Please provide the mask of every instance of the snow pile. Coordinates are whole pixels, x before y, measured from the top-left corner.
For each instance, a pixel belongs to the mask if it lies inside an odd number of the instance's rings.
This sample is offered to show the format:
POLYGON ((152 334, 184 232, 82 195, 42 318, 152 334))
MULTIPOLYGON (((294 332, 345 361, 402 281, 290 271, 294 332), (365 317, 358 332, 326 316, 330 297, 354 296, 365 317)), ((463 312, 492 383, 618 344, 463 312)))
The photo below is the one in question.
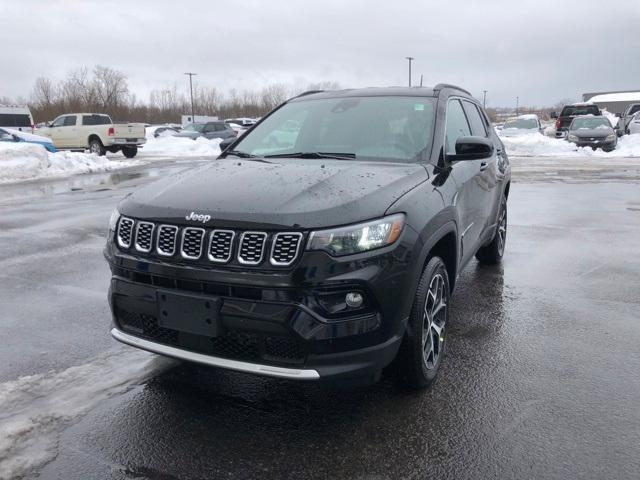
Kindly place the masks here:
POLYGON ((514 156, 530 157, 534 156, 551 157, 603 157, 607 158, 626 157, 640 157, 640 135, 627 135, 618 139, 618 143, 616 149, 611 152, 605 152, 600 149, 595 151, 587 147, 580 148, 565 140, 548 137, 540 134, 534 135, 525 135, 517 137, 501 137, 508 154, 514 156))
POLYGON ((102 355, 87 364, 71 367, 63 371, 21 377, 16 380, 0 384, 0 479, 22 477, 57 456, 58 436, 65 427, 94 408, 97 404, 114 395, 123 393, 173 364, 171 360, 133 349, 118 348, 102 355))
POLYGON ((139 151, 138 155, 147 156, 145 155, 162 156, 177 156, 181 157, 188 156, 196 156, 217 157, 221 152, 219 145, 222 139, 207 139, 201 136, 195 140, 183 137, 167 136, 159 136, 161 137, 148 139, 147 143, 139 151))
POLYGON ((74 174, 100 172, 112 170, 137 164, 136 160, 115 160, 91 154, 63 151, 65 152, 49 153, 41 145, 26 143, 20 143, 0 142, 0 184, 5 183, 43 178, 68 176, 74 174))

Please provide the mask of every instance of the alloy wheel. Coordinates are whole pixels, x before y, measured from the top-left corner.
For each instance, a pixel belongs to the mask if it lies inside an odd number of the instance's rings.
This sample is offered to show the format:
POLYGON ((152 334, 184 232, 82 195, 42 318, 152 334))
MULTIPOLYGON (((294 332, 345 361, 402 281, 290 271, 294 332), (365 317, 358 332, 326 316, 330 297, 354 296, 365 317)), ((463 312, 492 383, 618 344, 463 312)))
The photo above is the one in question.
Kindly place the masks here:
POLYGON ((502 208, 499 222, 498 227, 498 251, 501 257, 504 252, 506 242, 507 226, 507 215, 506 208, 502 208))
POLYGON ((441 273, 437 273, 431 280, 427 294, 424 308, 422 344, 423 348, 423 360, 427 369, 431 370, 437 366, 444 344, 445 326, 447 315, 447 294, 445 281, 441 273))

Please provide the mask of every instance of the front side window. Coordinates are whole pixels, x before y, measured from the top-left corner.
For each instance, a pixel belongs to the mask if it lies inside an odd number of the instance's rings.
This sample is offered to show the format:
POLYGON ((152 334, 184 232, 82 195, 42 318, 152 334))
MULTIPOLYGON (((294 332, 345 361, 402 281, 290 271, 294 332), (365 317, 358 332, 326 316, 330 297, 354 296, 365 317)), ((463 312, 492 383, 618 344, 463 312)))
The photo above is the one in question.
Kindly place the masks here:
POLYGON ((422 152, 431 145, 434 122, 434 97, 373 96, 369 97, 356 97, 305 99, 296 100, 286 104, 274 112, 250 132, 243 137, 234 150, 259 156, 280 155, 292 155, 296 153, 331 153, 369 161, 417 162, 422 152))
POLYGON ((64 126, 75 126, 77 121, 77 117, 74 115, 70 115, 72 116, 68 116, 64 117, 64 126))
POLYGON ((472 103, 467 101, 463 101, 464 105, 470 125, 472 133, 472 135, 477 136, 486 137, 488 133, 486 129, 483 121, 477 107, 472 103))
POLYGON ((65 117, 63 116, 57 118, 52 122, 51 127, 59 127, 63 126, 65 121, 65 117))
POLYGON ((455 154, 456 152, 455 148, 456 140, 459 138, 472 135, 470 129, 465 113, 459 100, 454 99, 449 101, 447 108, 446 119, 446 154, 455 154))

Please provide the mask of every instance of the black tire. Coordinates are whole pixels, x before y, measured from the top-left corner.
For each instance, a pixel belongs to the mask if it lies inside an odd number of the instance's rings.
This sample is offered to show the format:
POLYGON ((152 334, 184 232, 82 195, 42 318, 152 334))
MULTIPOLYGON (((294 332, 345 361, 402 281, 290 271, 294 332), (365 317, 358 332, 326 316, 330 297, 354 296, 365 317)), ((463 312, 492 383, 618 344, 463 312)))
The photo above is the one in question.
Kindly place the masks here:
POLYGON ((505 197, 503 195, 501 202, 496 231, 493 238, 489 244, 480 248, 475 255, 478 261, 484 264, 491 265, 500 263, 504 254, 506 244, 507 226, 507 202, 505 197))
POLYGON ((106 150, 99 139, 94 139, 89 142, 89 150, 91 153, 95 153, 99 155, 99 156, 103 156, 106 154, 106 150))
POLYGON ((398 355, 397 366, 400 377, 405 385, 414 389, 427 388, 435 379, 443 357, 446 343, 446 327, 448 320, 448 309, 450 294, 449 280, 445 264, 440 257, 432 257, 424 269, 416 291, 406 333, 398 355))
POLYGON ((122 148, 122 152, 126 158, 133 158, 137 155, 138 151, 138 150, 137 146, 125 146, 123 147, 122 148))

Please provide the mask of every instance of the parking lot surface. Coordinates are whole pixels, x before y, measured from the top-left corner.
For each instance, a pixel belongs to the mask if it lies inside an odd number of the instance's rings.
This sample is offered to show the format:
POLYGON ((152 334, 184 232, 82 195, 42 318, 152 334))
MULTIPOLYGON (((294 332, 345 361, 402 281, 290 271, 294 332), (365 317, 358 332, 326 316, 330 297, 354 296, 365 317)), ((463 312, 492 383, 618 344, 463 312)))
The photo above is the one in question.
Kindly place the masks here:
POLYGON ((428 391, 412 392, 399 388, 391 371, 374 387, 338 390, 186 365, 116 344, 108 335, 110 317, 106 297, 110 273, 101 253, 109 214, 120 198, 156 177, 191 166, 162 162, 116 174, 89 175, 70 179, 0 187, 0 316, 0 477, 85 479, 336 478, 405 478, 640 479, 640 191, 637 159, 627 159, 624 170, 562 165, 564 159, 514 159, 514 183, 510 192, 507 250, 502 266, 488 268, 471 261, 459 280, 453 298, 446 356, 437 381, 428 391))

